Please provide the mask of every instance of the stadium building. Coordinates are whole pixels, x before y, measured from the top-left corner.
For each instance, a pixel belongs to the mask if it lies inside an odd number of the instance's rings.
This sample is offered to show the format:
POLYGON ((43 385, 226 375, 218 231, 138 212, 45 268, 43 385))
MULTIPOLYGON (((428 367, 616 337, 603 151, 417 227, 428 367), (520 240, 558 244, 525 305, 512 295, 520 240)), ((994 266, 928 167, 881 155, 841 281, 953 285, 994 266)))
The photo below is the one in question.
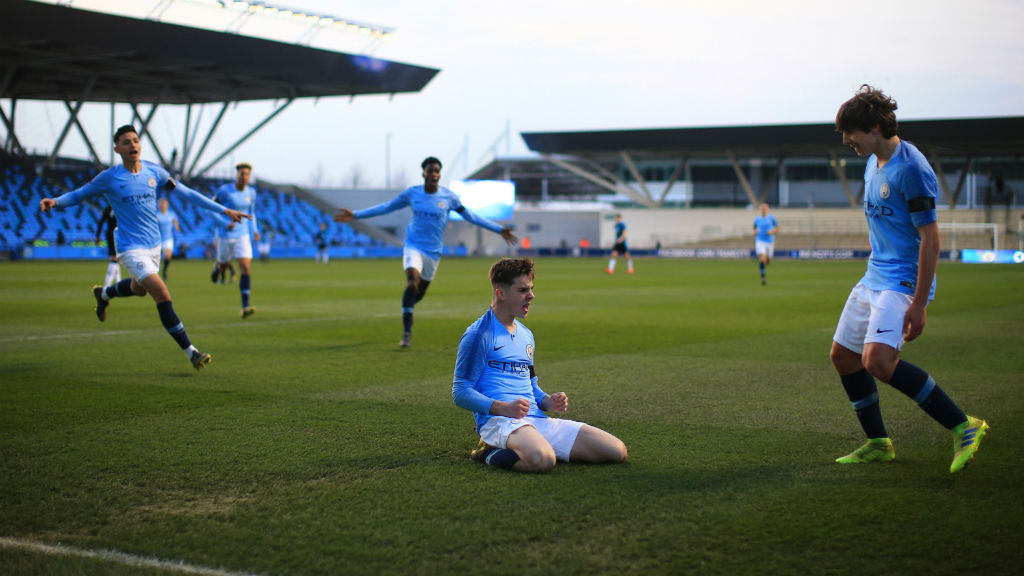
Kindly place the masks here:
MULTIPOLYGON (((146 156, 208 194, 224 180, 210 176, 211 169, 297 99, 419 92, 439 72, 434 69, 250 37, 23 0, 0 0, 0 104, 0 115, 6 131, 0 156, 3 201, 0 205, 0 251, 14 258, 104 258, 105 250, 95 244, 95 228, 102 206, 81 205, 44 219, 37 211, 39 199, 75 188, 106 166, 95 150, 106 147, 106 133, 96 146, 77 120, 83 106, 128 104, 147 147, 146 156), (62 101, 70 114, 51 150, 42 156, 22 148, 14 123, 18 101, 62 101), (219 151, 209 147, 214 133, 232 104, 273 100, 273 110, 234 143, 219 151), (168 105, 186 108, 185 140, 171 152, 157 145, 155 112, 168 105), (75 132, 87 142, 89 158, 71 159, 59 155, 65 140, 75 132), (212 126, 200 134, 200 107, 208 105, 217 112, 212 126)), ((498 157, 462 178, 515 182, 516 208, 512 223, 530 247, 519 252, 544 255, 603 254, 612 246, 612 215, 620 212, 629 226, 630 247, 638 254, 691 255, 702 249, 744 257, 751 248, 750 229, 757 204, 769 202, 782 226, 776 249, 782 255, 808 250, 849 252, 866 250, 867 230, 861 208, 864 162, 843 146, 831 123, 809 124, 533 133, 520 134, 533 154, 528 157, 498 157)), ((926 153, 940 181, 939 214, 943 248, 1023 248, 1021 207, 1024 202, 1024 117, 900 121, 900 134, 926 153)), ((261 223, 274 231, 274 257, 310 257, 317 228, 340 206, 364 207, 392 198, 399 190, 304 189, 295 185, 259 181, 261 223)), ((331 249, 334 257, 398 256, 408 216, 404 211, 343 226, 331 249)), ((204 217, 172 197, 172 209, 179 214, 183 228, 179 256, 207 256, 213 229, 204 217)), ((499 238, 456 221, 445 235, 453 254, 503 254, 509 251, 499 238)))

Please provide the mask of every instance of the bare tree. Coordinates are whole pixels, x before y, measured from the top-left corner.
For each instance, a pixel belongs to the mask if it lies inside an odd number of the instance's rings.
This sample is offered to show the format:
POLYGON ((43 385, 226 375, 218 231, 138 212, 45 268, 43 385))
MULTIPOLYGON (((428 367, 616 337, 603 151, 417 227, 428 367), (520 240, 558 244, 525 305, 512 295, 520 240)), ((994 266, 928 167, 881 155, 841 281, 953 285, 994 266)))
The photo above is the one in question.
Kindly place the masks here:
POLYGON ((350 167, 348 173, 345 183, 355 190, 369 185, 368 179, 365 168, 360 164, 356 163, 350 167))
POLYGON ((391 178, 391 183, 393 188, 399 188, 404 189, 409 186, 409 180, 406 168, 403 166, 394 171, 391 178))
POLYGON ((319 188, 323 186, 325 180, 324 167, 322 163, 318 162, 309 177, 308 182, 309 187, 314 188, 319 188))

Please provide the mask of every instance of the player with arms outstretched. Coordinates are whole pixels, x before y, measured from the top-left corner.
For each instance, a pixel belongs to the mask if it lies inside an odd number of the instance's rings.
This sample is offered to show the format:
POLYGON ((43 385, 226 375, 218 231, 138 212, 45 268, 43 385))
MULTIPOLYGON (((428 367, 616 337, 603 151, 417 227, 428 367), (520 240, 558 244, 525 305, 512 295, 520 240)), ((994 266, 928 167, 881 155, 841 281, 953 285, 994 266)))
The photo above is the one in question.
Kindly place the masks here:
POLYGON ((226 208, 172 179, 168 172, 156 164, 141 160, 141 144, 135 126, 127 125, 119 128, 114 135, 114 150, 122 159, 122 163, 105 170, 84 186, 55 198, 43 198, 40 203, 40 211, 47 212, 55 207, 67 207, 96 196, 103 196, 113 209, 118 223, 116 234, 117 257, 133 277, 105 288, 100 286, 93 286, 97 317, 102 323, 106 318, 106 310, 111 298, 150 295, 156 303, 161 323, 182 349, 197 371, 210 362, 210 355, 199 351, 191 344, 184 327, 174 310, 170 293, 159 274, 161 241, 157 219, 157 197, 160 191, 181 193, 189 202, 211 211, 222 213, 236 223, 250 217, 246 214, 226 208))
POLYGON ((232 209, 251 215, 251 219, 238 223, 223 217, 217 218, 217 271, 221 279, 229 267, 232 259, 236 259, 239 266, 239 288, 241 299, 240 317, 244 319, 255 313, 255 309, 250 305, 251 279, 252 241, 260 241, 259 228, 255 214, 256 198, 256 191, 250 184, 252 165, 243 162, 236 165, 236 180, 232 183, 227 183, 218 188, 215 193, 215 200, 232 209))
POLYGON ((466 221, 500 234, 509 245, 515 245, 518 239, 509 227, 505 227, 474 214, 464 206, 453 192, 439 185, 442 165, 436 157, 428 157, 421 163, 424 183, 407 189, 391 201, 359 211, 341 208, 334 217, 334 221, 343 223, 384 214, 409 206, 414 214, 407 228, 403 254, 403 263, 406 279, 406 287, 402 299, 403 336, 400 342, 401 347, 411 346, 414 307, 424 296, 439 266, 443 245, 443 237, 451 210, 459 213, 466 221))
POLYGON ((474 460, 494 467, 524 472, 548 472, 557 462, 618 463, 627 459, 627 449, 622 441, 608 432, 577 421, 549 418, 544 411, 564 413, 568 410, 569 397, 563 392, 548 394, 540 388, 534 365, 535 342, 533 334, 520 320, 527 316, 534 297, 534 272, 532 260, 504 258, 492 265, 489 273, 492 291, 491 308, 466 330, 460 341, 454 374, 452 393, 455 404, 474 413, 481 444, 470 454, 474 460))
POLYGON ((956 473, 972 460, 989 427, 986 421, 965 414, 936 383, 930 374, 899 357, 902 345, 915 339, 924 331, 927 305, 934 296, 936 270, 939 253, 939 238, 935 201, 938 186, 935 174, 918 148, 897 136, 896 102, 878 89, 864 84, 838 111, 835 123, 845 145, 851 146, 858 156, 866 157, 864 205, 872 250, 865 275, 854 287, 842 312, 829 355, 868 440, 852 453, 837 459, 841 464, 894 460, 895 452, 881 415, 875 378, 884 381, 915 401, 926 413, 954 434, 954 456, 949 472, 956 473))

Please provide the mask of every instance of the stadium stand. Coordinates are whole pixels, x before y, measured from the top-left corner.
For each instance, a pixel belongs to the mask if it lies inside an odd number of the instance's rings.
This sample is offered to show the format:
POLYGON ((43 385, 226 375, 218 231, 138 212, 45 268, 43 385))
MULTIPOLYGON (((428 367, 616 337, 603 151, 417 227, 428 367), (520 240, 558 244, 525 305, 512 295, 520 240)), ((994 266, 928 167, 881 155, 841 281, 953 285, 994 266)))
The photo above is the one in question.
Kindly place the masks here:
MULTIPOLYGON (((103 206, 97 203, 83 203, 45 217, 38 210, 39 201, 46 196, 54 197, 85 184, 99 171, 91 162, 63 159, 44 171, 39 161, 5 155, 2 162, 3 176, 0 185, 3 200, 0 204, 0 250, 17 259, 24 247, 43 248, 57 245, 58 232, 63 232, 67 245, 76 248, 95 247, 97 225, 103 206)), ((273 230, 273 249, 279 254, 302 256, 315 245, 313 238, 321 222, 330 222, 331 217, 310 203, 274 188, 257 184, 257 216, 264 233, 273 230)), ((182 231, 176 238, 176 252, 189 258, 201 258, 208 255, 207 249, 212 243, 214 235, 214 221, 207 212, 187 203, 173 193, 169 197, 171 209, 177 214, 182 231)), ((383 243, 344 225, 334 225, 332 244, 338 246, 369 248, 384 247, 383 243)), ((225 181, 212 179, 201 179, 191 183, 192 187, 209 196, 225 181)), ((96 249, 81 252, 79 258, 104 258, 105 251, 96 249)), ((65 250, 61 257, 74 257, 73 252, 65 250)))

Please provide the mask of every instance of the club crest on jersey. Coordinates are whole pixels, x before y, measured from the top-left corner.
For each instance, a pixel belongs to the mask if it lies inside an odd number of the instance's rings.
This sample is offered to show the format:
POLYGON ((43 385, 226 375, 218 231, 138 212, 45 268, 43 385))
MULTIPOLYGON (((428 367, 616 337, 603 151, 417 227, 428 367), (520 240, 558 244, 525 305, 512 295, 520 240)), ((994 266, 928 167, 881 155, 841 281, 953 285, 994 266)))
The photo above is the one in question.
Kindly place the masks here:
POLYGON ((152 188, 156 188, 156 181, 154 177, 150 177, 147 181, 147 185, 152 188))
POLYGON ((443 200, 439 200, 437 203, 437 207, 442 210, 444 210, 446 207, 446 202, 443 200))
POLYGON ((883 182, 880 187, 879 194, 882 199, 888 199, 890 195, 890 188, 888 182, 883 182))
POLYGON ((529 359, 532 361, 534 356, 534 346, 530 345, 529 344, 526 348, 526 353, 529 359))

